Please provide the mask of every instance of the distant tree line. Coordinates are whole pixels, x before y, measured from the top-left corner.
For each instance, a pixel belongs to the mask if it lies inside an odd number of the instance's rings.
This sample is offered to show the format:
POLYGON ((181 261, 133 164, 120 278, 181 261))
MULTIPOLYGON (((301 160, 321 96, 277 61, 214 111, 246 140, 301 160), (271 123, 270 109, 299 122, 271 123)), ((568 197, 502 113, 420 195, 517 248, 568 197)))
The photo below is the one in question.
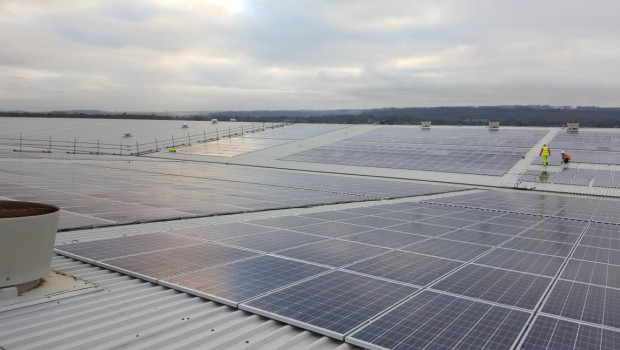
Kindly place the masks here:
POLYGON ((166 114, 109 113, 97 111, 85 112, 56 112, 38 113, 16 112, 0 112, 0 117, 90 118, 123 119, 143 119, 164 120, 168 119, 209 120, 213 119, 226 120, 233 119, 244 122, 284 122, 362 124, 419 124, 424 120, 429 120, 436 125, 486 125, 490 121, 499 121, 503 126, 563 126, 566 122, 577 121, 584 127, 620 127, 620 108, 604 108, 592 107, 562 108, 546 106, 492 106, 490 107, 433 107, 391 108, 356 110, 330 110, 316 111, 310 110, 282 111, 230 111, 222 112, 186 113, 182 115, 166 114))

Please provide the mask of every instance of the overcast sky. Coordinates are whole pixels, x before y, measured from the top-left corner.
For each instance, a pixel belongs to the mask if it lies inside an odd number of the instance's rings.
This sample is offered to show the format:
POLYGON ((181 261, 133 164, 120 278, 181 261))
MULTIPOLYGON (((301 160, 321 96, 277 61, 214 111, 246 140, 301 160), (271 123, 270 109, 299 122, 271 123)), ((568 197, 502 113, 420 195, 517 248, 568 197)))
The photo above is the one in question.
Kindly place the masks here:
POLYGON ((86 109, 114 111, 162 111, 365 108, 382 107, 529 104, 620 106, 620 3, 616 0, 431 0, 77 0, 0 0, 0 110, 23 110, 32 111, 86 109))

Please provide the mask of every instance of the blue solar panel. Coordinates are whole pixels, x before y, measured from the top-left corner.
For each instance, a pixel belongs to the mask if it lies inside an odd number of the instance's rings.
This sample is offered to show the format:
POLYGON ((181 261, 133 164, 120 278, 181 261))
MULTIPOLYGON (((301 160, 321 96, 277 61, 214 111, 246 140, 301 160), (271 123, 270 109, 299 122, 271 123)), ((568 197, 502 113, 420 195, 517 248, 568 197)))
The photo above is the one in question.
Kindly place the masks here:
POLYGON ((498 248, 492 251, 480 258, 474 261, 474 263, 494 267, 498 267, 518 271, 554 277, 560 269, 564 261, 564 258, 526 252, 498 248))
POLYGON ((403 250, 431 255, 464 261, 469 261, 492 248, 487 246, 436 238, 432 239, 409 246, 401 249, 403 250))
POLYGON ((144 278, 152 281, 180 274, 194 271, 256 256, 257 254, 249 251, 208 243, 203 244, 165 250, 129 256, 115 259, 103 260, 106 266, 115 269, 119 269, 132 275, 144 278))
POLYGON ((614 327, 620 327, 620 315, 617 311, 617 306, 620 305, 620 290, 575 282, 559 280, 555 285, 551 293, 542 308, 542 312, 582 321, 614 327))
POLYGON ((394 251, 389 253, 357 263, 348 267, 347 270, 353 271, 406 283, 424 286, 442 276, 462 265, 460 262, 406 252, 394 251))
POLYGON ((425 291, 395 308, 347 338, 349 342, 364 347, 377 347, 389 349, 509 349, 515 344, 530 315, 529 313, 429 291, 425 291))
POLYGON ((582 349, 605 350, 613 350, 620 349, 620 332, 555 318, 544 316, 538 316, 536 319, 522 344, 521 349, 541 350, 554 349, 582 349))
POLYGON ((277 253, 279 255, 306 261, 335 267, 339 267, 367 258, 390 251, 389 249, 363 244, 338 240, 329 240, 308 245, 302 247, 285 250, 277 253))
POLYGON ((415 292, 416 288, 340 271, 336 271, 320 276, 267 295, 240 305, 240 308, 310 329, 319 333, 342 339, 346 333, 354 329, 389 307, 415 292))
POLYGON ((526 309, 533 309, 538 303, 543 294, 551 282, 551 278, 526 274, 510 271, 491 268, 483 266, 467 265, 446 278, 432 285, 431 288, 457 294, 523 308, 526 309))
POLYGON ((279 230, 277 231, 265 232, 252 235, 243 236, 220 241, 221 243, 233 245, 245 248, 257 250, 265 252, 272 252, 316 242, 327 239, 328 238, 283 230, 279 230))
POLYGON ((606 287, 620 288, 620 266, 590 262, 586 261, 571 259, 566 266, 561 276, 562 279, 587 283, 598 285, 606 287))
POLYGON ((200 271, 187 274, 164 280, 162 284, 175 288, 180 289, 221 302, 234 306, 240 302, 257 296, 267 292, 327 271, 328 269, 317 266, 280 258, 268 256, 259 257, 200 271))
POLYGON ((428 237, 418 235, 399 232, 383 229, 378 229, 370 231, 362 233, 350 235, 341 239, 375 245, 394 249, 406 246, 416 242, 429 239, 428 237))
POLYGON ((440 237, 443 238, 458 241, 478 244, 492 246, 497 246, 512 238, 506 235, 497 234, 485 232, 462 229, 446 234, 440 237))
POLYGON ((507 248, 529 252, 564 257, 568 256, 574 245, 556 242, 516 237, 502 245, 503 248, 507 248))
POLYGON ((389 227, 390 230, 422 235, 431 237, 438 236, 442 235, 448 232, 454 231, 454 228, 450 227, 427 224, 416 222, 410 222, 401 224, 389 227))
POLYGON ((371 227, 362 226, 339 222, 325 222, 316 224, 302 226, 291 229, 295 231, 317 235, 335 238, 345 236, 352 234, 368 231, 374 229, 371 227))

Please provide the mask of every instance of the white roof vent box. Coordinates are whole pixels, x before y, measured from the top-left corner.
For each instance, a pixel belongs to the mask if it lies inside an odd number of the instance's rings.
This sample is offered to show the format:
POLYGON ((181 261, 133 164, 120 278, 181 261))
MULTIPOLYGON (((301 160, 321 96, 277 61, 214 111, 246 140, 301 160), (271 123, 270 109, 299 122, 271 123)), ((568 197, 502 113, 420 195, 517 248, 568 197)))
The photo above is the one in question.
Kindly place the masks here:
POLYGON ((489 126, 488 124, 489 129, 494 130, 495 130, 499 129, 500 123, 499 121, 489 121, 489 126))
POLYGON ((431 121, 421 121, 421 127, 424 128, 430 128, 431 126, 431 121))
POLYGON ((567 131, 570 132, 574 132, 579 130, 579 122, 567 122, 566 125, 567 131))
POLYGON ((124 132, 123 135, 123 137, 131 137, 133 136, 132 133, 133 132, 124 132))
MULTIPOLYGON (((51 272, 51 260, 56 236, 57 226, 60 209, 55 206, 37 203, 12 201, 0 201, 0 291, 16 288, 20 293, 35 287, 51 272)), ((8 294, 0 293, 0 296, 8 294)))

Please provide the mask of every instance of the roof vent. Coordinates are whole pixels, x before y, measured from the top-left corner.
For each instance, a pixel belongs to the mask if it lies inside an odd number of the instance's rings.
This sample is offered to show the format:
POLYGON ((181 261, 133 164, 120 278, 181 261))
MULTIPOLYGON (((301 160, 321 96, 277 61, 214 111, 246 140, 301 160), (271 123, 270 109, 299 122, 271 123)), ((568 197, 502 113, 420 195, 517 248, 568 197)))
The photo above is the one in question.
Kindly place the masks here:
POLYGON ((182 123, 181 128, 189 128, 189 124, 183 124, 182 123))
POLYGON ((132 132, 124 132, 123 135, 123 137, 132 137, 132 132))
POLYGON ((232 118, 228 121, 232 122, 236 122, 236 119, 232 118))
POLYGON ((488 127, 491 129, 498 129, 500 125, 500 122, 498 121, 489 121, 489 123, 488 127))
POLYGON ((212 119, 211 122, 211 124, 217 124, 218 123, 218 119, 212 119))
MULTIPOLYGON (((50 274, 52 254, 56 235, 59 212, 59 208, 55 206, 29 202, 7 201, 0 201, 0 291, 16 290, 20 293, 35 287, 50 274)), ((9 294, 11 293, 0 293, 0 296, 9 294)))
POLYGON ((430 128, 431 126, 431 121, 421 121, 421 124, 422 128, 430 128))
POLYGON ((569 131, 578 131, 579 127, 579 122, 567 122, 566 127, 568 132, 569 131))

